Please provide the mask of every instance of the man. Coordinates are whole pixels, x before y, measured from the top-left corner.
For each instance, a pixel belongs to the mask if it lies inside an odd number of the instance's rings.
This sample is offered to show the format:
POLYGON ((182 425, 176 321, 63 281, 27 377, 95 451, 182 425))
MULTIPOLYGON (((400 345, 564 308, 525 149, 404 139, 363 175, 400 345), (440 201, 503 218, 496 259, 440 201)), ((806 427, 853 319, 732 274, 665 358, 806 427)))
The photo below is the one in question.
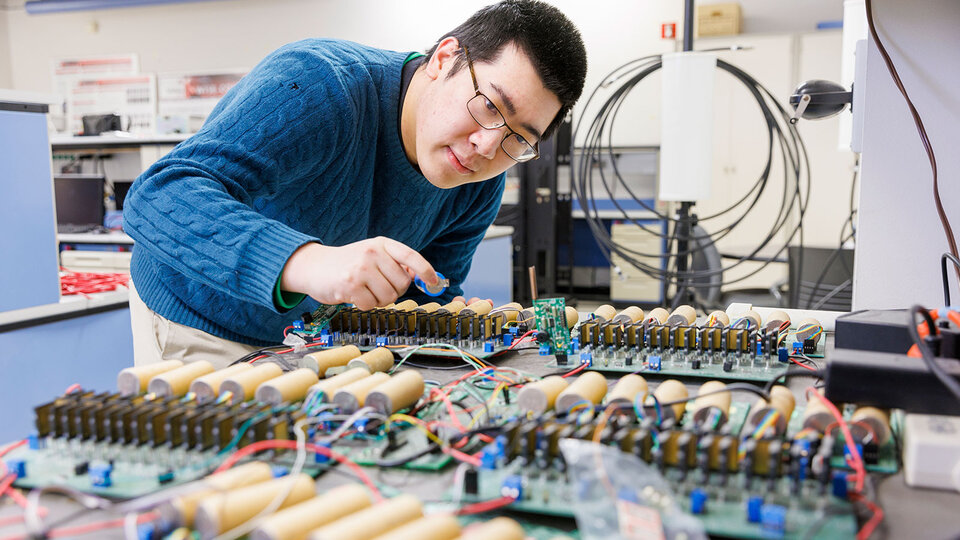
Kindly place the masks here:
POLYGON ((399 53, 336 40, 310 39, 284 46, 263 60, 221 100, 201 130, 143 173, 132 186, 124 212, 125 230, 137 241, 130 270, 136 290, 131 292, 136 364, 172 358, 205 359, 219 365, 264 345, 276 344, 296 312, 314 310, 318 304, 353 303, 362 310, 388 304, 402 296, 424 299, 407 291, 414 273, 433 285, 437 269, 452 281, 441 301, 459 295, 475 249, 498 212, 506 168, 537 157, 538 142, 551 134, 581 94, 586 72, 586 55, 578 30, 558 9, 534 0, 508 0, 481 10, 438 41, 426 55, 399 53))

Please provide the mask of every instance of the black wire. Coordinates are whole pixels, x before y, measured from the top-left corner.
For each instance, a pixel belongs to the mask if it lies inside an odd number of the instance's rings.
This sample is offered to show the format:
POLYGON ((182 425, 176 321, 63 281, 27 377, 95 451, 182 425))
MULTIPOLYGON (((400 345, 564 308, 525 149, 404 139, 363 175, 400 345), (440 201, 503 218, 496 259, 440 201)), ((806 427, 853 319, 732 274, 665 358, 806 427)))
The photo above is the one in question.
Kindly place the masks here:
POLYGON ((941 259, 942 277, 944 297, 944 305, 949 307, 951 305, 948 279, 947 264, 948 259, 960 270, 960 259, 948 252, 942 254, 941 259))
POLYGON ((921 339, 916 327, 916 315, 920 313, 930 330, 931 334, 937 331, 934 321, 928 311, 923 306, 915 305, 910 308, 909 318, 907 329, 913 342, 917 345, 923 359, 930 371, 942 382, 958 401, 960 401, 960 383, 943 369, 936 360, 926 341, 921 339))
MULTIPOLYGON (((585 212, 586 220, 606 259, 614 252, 642 271, 655 278, 680 282, 693 278, 717 275, 748 260, 755 260, 757 252, 765 247, 785 224, 791 209, 799 202, 800 218, 790 237, 778 251, 756 270, 730 283, 745 279, 755 274, 786 250, 790 241, 799 234, 802 252, 802 220, 809 197, 809 164, 804 145, 797 132, 788 122, 786 113, 773 96, 754 79, 737 68, 720 60, 717 66, 725 70, 745 84, 757 100, 767 121, 770 140, 767 165, 758 181, 742 199, 728 209, 699 220, 711 219, 727 213, 747 200, 752 193, 756 193, 746 212, 729 225, 712 234, 691 236, 691 240, 708 239, 715 242, 727 234, 740 223, 758 201, 768 178, 772 160, 773 136, 775 132, 784 157, 784 168, 787 179, 797 178, 791 198, 786 184, 778 218, 767 237, 754 252, 719 271, 689 271, 681 273, 653 266, 633 258, 630 254, 663 259, 665 254, 644 254, 615 244, 598 217, 593 183, 591 169, 597 158, 598 143, 603 132, 612 121, 625 96, 635 84, 660 67, 659 57, 648 57, 633 62, 640 64, 640 72, 619 88, 604 104, 587 131, 583 154, 578 167, 574 169, 576 176, 571 186, 585 212), (787 137, 770 108, 764 100, 766 95, 772 101, 787 129, 787 137), (801 195, 800 176, 802 167, 800 157, 806 167, 804 178, 807 186, 805 196, 801 195)), ((658 234, 630 217, 613 196, 602 167, 600 173, 603 186, 614 205, 624 214, 624 218, 650 233, 670 240, 669 259, 701 251, 696 245, 688 251, 672 255, 673 230, 658 234)), ((620 177, 615 159, 611 159, 614 175, 624 185, 624 189, 642 206, 669 224, 678 221, 656 211, 633 193, 620 177)), ((607 152, 613 157, 612 139, 607 144, 607 152)), ((584 122, 582 116, 576 130, 583 128, 584 122)), ((586 110, 597 91, 598 87, 587 102, 586 110)), ((607 130, 609 139, 613 130, 607 130)))
POLYGON ((780 374, 768 381, 764 387, 765 392, 769 393, 774 386, 777 385, 781 378, 783 379, 785 385, 789 378, 797 376, 805 376, 814 377, 822 380, 824 375, 822 370, 812 371, 808 369, 797 366, 789 366, 785 372, 780 374))

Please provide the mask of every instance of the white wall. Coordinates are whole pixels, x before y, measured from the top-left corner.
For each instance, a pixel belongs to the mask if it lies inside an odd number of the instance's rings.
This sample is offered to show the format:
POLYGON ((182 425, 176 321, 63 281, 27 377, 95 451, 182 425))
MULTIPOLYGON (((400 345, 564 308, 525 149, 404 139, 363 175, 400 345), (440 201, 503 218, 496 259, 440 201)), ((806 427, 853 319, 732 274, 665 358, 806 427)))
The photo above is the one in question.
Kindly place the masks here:
POLYGON ((0 88, 11 88, 13 85, 12 80, 10 43, 7 19, 7 12, 4 8, 3 4, 0 4, 0 88))
MULTIPOLYGON (((917 302, 935 308, 943 303, 939 256, 948 250, 946 238, 934 205, 931 169, 912 118, 871 39, 868 52, 865 94, 859 233, 856 256, 853 305, 856 309, 907 307, 917 302)), ((960 5, 956 0, 917 0, 913 2, 878 0, 873 3, 878 31, 925 126, 937 159, 941 199, 956 234, 960 229, 960 155, 955 149, 960 133, 960 74, 956 69, 960 64, 960 5)), ((957 287, 952 285, 953 304, 957 304, 957 287)), ((951 269, 950 282, 955 283, 956 276, 951 269)))

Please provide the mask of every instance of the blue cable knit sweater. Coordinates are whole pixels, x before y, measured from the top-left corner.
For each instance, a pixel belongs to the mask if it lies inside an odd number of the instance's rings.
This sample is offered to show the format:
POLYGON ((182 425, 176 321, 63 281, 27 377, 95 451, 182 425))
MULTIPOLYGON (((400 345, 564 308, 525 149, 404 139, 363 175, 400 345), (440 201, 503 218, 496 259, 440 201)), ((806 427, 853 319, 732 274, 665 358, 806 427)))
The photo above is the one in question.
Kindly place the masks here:
MULTIPOLYGON (((469 271, 472 254, 498 212, 505 177, 445 190, 433 186, 406 160, 398 128, 402 65, 407 55, 337 40, 311 39, 286 45, 265 58, 220 101, 202 129, 148 169, 135 181, 125 201, 124 228, 136 241, 130 270, 139 294, 149 308, 168 319, 230 340, 257 345, 276 344, 294 317, 276 306, 273 294, 284 264, 296 249, 309 241, 338 246, 377 236, 388 236, 417 250, 452 282, 443 300, 462 293, 460 286, 469 271)), ((308 297, 296 312, 315 310, 318 303, 308 297)), ((407 297, 424 300, 413 287, 407 297)))

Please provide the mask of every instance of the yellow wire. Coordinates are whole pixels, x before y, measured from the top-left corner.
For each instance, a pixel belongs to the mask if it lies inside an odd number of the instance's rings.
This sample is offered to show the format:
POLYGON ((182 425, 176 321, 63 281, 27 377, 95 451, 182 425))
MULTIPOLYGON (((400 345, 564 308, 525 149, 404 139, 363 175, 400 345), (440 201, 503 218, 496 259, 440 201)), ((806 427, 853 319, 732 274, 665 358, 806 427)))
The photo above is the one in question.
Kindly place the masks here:
MULTIPOLYGON (((507 385, 501 382, 495 389, 493 393, 486 403, 488 409, 493 403, 494 403, 499 394, 507 385)), ((480 414, 477 414, 470 422, 467 427, 468 432, 474 425, 480 417, 480 414)))
POLYGON ((445 443, 429 431, 422 420, 405 414, 395 413, 388 418, 388 421, 393 422, 398 419, 408 423, 421 430, 429 439, 443 447, 445 443))

